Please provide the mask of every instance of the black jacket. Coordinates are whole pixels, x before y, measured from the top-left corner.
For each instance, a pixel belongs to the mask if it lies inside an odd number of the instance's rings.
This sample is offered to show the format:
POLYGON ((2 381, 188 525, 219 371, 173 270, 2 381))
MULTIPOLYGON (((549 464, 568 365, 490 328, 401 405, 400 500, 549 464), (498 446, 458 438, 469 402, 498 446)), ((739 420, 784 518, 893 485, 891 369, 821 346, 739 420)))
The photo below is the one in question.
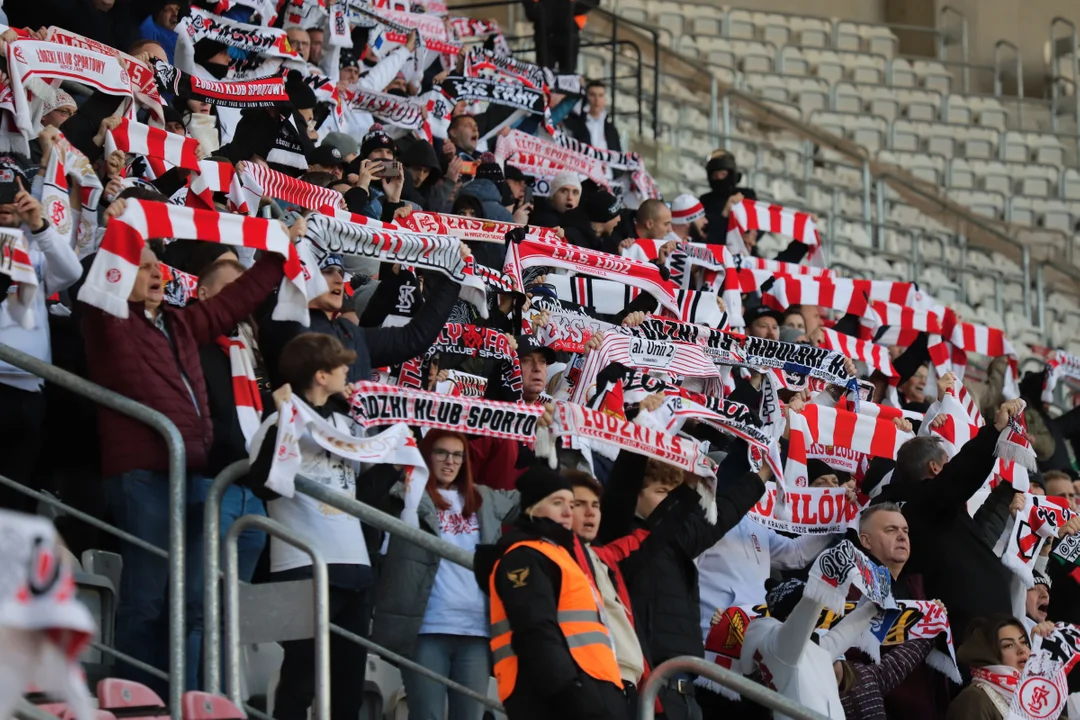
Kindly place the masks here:
POLYGON ((348 383, 371 379, 372 368, 396 365, 423 354, 431 347, 446 321, 457 298, 459 285, 432 273, 427 280, 430 291, 423 308, 411 322, 401 327, 359 327, 341 316, 331 320, 320 310, 309 310, 310 323, 307 328, 295 321, 277 321, 267 318, 260 325, 261 330, 260 339, 268 373, 273 387, 279 387, 282 383, 278 370, 278 362, 285 345, 293 338, 305 332, 316 332, 336 336, 346 348, 354 350, 358 356, 349 369, 348 383))
POLYGON ((573 532, 546 518, 533 520, 523 514, 496 545, 482 545, 477 548, 474 561, 474 574, 482 592, 489 593, 492 574, 498 562, 498 573, 494 575, 495 590, 502 602, 513 633, 511 642, 519 663, 514 690, 504 703, 508 718, 512 720, 563 718, 570 720, 626 720, 627 705, 619 688, 613 684, 596 680, 581 670, 571 655, 557 618, 558 598, 561 590, 562 570, 546 556, 528 547, 505 551, 513 544, 527 540, 547 540, 565 549, 573 561, 575 556, 573 532))
POLYGON ((1010 614, 1009 572, 993 552, 976 522, 967 512, 966 502, 983 484, 992 471, 995 463, 994 450, 1000 432, 989 423, 962 448, 935 478, 927 480, 894 477, 874 502, 899 502, 909 523, 912 552, 901 576, 910 572, 922 574, 927 597, 940 598, 946 606, 952 625, 961 636, 972 619, 997 613, 1010 614))
MULTIPOLYGON (((218 344, 214 343, 200 347, 199 354, 207 390, 209 409, 213 425, 213 443, 210 449, 205 470, 207 475, 215 476, 228 465, 239 460, 247 460, 249 456, 243 431, 240 425, 235 402, 230 358, 218 344)), ((274 407, 265 373, 256 355, 256 381, 259 386, 263 408, 274 407)), ((247 480, 242 480, 240 484, 246 484, 247 480)))
MULTIPOLYGON (((726 473, 721 469, 718 479, 716 502, 718 518, 715 525, 710 525, 698 506, 688 514, 678 536, 658 551, 646 566, 623 568, 631 599, 637 634, 647 658, 655 665, 679 655, 705 657, 700 624, 700 607, 698 577, 695 558, 718 542, 761 498, 766 489, 758 474, 747 473, 740 476, 726 473)), ((621 453, 612 472, 602 505, 603 512, 598 542, 605 543, 650 524, 635 517, 634 510, 642 482, 640 473, 629 470, 628 466, 646 461, 643 456, 621 453)), ((678 488, 678 492, 695 492, 689 488, 678 488)))
MULTIPOLYGON (((564 126, 577 141, 591 145, 591 137, 586 122, 586 115, 582 114, 571 114, 564 119, 564 126)), ((618 131, 613 121, 611 113, 607 112, 604 122, 604 131, 607 149, 613 151, 621 151, 621 145, 618 131)))

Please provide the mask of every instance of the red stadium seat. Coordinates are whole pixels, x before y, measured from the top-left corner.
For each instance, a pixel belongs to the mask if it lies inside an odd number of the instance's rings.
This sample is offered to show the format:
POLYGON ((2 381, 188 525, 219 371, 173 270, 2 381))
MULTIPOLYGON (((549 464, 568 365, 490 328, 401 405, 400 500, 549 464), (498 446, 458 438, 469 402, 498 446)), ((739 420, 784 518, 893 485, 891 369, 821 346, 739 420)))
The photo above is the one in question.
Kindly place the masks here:
POLYGON ((116 715, 128 720, 160 717, 168 714, 164 701, 151 689, 140 683, 112 678, 100 680, 97 687, 97 696, 101 710, 117 711, 116 715))
POLYGON ((197 691, 191 691, 183 694, 182 705, 182 715, 184 720, 246 720, 246 714, 225 697, 197 691))

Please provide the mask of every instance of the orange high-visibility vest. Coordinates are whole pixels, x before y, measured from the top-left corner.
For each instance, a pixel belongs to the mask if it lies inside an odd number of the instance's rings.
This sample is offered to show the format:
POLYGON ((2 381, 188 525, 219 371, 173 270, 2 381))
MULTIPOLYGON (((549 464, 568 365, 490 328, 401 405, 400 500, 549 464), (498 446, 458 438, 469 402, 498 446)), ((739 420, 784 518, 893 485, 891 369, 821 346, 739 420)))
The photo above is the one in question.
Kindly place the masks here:
MULTIPOLYGON (((593 586, 572 557, 563 548, 548 541, 521 541, 511 546, 506 552, 522 546, 527 546, 543 554, 559 566, 562 571, 561 585, 557 609, 557 619, 574 661, 583 672, 598 680, 610 682, 621 688, 621 677, 609 632, 603 623, 593 586)), ((500 701, 505 701, 514 690, 518 673, 518 658, 511 644, 513 633, 502 602, 495 588, 495 578, 501 564, 501 560, 496 565, 490 577, 491 648, 500 701)))

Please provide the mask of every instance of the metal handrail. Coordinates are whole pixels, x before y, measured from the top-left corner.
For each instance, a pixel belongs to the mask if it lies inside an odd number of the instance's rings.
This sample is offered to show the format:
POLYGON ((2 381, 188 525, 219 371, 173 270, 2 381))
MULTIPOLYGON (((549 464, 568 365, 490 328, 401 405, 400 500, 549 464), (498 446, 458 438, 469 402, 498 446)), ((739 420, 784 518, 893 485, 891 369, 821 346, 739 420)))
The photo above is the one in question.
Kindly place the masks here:
POLYGON ((180 720, 184 687, 184 654, 186 639, 184 629, 185 535, 186 452, 183 438, 174 424, 163 414, 140 403, 4 344, 0 344, 0 360, 33 374, 99 404, 144 423, 161 433, 168 449, 169 505, 170 580, 169 597, 169 681, 168 705, 172 720, 180 720))
MULTIPOLYGON (((963 64, 967 64, 969 57, 968 34, 968 22, 966 16, 956 8, 946 4, 940 10, 939 15, 942 26, 946 17, 951 14, 959 17, 961 22, 960 29, 961 52, 963 64)), ((948 33, 942 31, 938 38, 938 60, 944 62, 947 56, 948 33)), ((970 86, 969 68, 964 67, 962 77, 963 88, 965 93, 969 92, 970 86)))
POLYGON ((640 690, 638 705, 638 720, 655 720, 655 702, 659 691, 673 675, 685 673, 705 677, 740 694, 745 699, 778 712, 793 720, 829 720, 829 718, 798 703, 743 676, 697 657, 681 656, 666 661, 654 668, 640 690))
POLYGON ((314 604, 315 686, 312 710, 312 720, 330 720, 329 596, 328 567, 322 552, 313 543, 280 523, 262 516, 244 515, 233 522, 226 534, 225 545, 225 609, 226 663, 228 670, 228 696, 236 707, 242 707, 240 667, 239 574, 238 547, 239 535, 249 528, 260 530, 307 553, 312 561, 314 604))
POLYGON ((1017 88, 1016 92, 1018 117, 1018 127, 1022 129, 1024 125, 1023 119, 1024 93, 1023 63, 1020 48, 1014 43, 1005 39, 1000 39, 995 43, 993 56, 994 66, 994 94, 1000 97, 1003 91, 1002 76, 1000 62, 1002 48, 1009 48, 1013 51, 1015 58, 1015 68, 1017 88))

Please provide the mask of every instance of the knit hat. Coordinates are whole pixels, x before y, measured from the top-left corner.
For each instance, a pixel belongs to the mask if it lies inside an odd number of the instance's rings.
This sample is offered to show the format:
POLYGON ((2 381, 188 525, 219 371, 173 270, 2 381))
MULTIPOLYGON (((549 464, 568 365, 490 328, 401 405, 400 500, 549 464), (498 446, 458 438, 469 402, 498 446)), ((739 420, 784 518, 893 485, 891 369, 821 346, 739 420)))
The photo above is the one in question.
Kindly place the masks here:
POLYGON ((579 192, 582 188, 581 182, 578 174, 571 171, 561 171, 554 176, 551 185, 550 194, 555 195, 557 191, 564 187, 578 188, 579 192))
POLYGON ((672 225, 688 225, 703 217, 705 213, 703 206, 693 195, 683 193, 676 197, 671 205, 672 225))
POLYGON ((302 75, 298 72, 294 70, 290 70, 287 75, 285 82, 285 86, 286 92, 294 108, 297 110, 314 108, 317 103, 317 98, 313 90, 304 80, 302 75))
POLYGON ((343 48, 339 50, 339 69, 350 68, 355 68, 359 69, 360 66, 358 54, 352 50, 343 48))
POLYGON ((425 140, 415 140, 402 149, 400 159, 403 165, 407 167, 419 167, 426 168, 437 176, 442 176, 442 169, 436 152, 432 145, 425 140))
POLYGON ((621 200, 607 191, 601 190, 588 195, 583 199, 581 207, 590 222, 604 224, 619 216, 622 206, 621 200))
POLYGON ((61 107, 69 107, 77 111, 77 105, 71 95, 59 88, 55 88, 53 99, 46 99, 43 104, 42 109, 42 115, 45 115, 61 107))
POLYGON ((368 133, 364 136, 360 149, 359 159, 367 159, 371 153, 378 149, 389 149, 396 157, 397 151, 395 142, 384 130, 382 124, 376 123, 371 126, 368 133))
POLYGON ((1043 573, 1037 570, 1033 570, 1034 585, 1044 585, 1048 591, 1051 589, 1052 585, 1051 579, 1043 573))
POLYGON ((805 587, 804 582, 795 578, 780 582, 770 579, 765 582, 767 592, 766 601, 770 616, 784 622, 802 598, 805 587))
POLYGON ((329 253, 319 263, 320 270, 325 270, 329 268, 336 267, 340 268, 344 271, 344 263, 343 258, 340 254, 334 253, 329 253))
POLYGON ((519 503, 521 507, 527 510, 554 493, 563 490, 573 491, 573 483, 545 465, 537 464, 529 467, 516 481, 516 487, 520 494, 519 503))
POLYGON ((462 215, 465 209, 472 210, 474 217, 483 218, 483 206, 481 200, 476 196, 469 194, 459 194, 453 204, 451 212, 456 215, 462 215))
POLYGON ((355 139, 343 132, 330 132, 323 140, 321 145, 333 147, 338 150, 343 158, 347 158, 351 155, 356 155, 359 151, 359 146, 355 139))
POLYGON ((713 152, 708 159, 706 166, 706 171, 710 176, 714 171, 727 170, 730 174, 737 170, 737 164, 734 155, 722 149, 713 152))
POLYGON ((797 328, 789 327, 781 327, 779 331, 779 339, 783 342, 796 343, 800 337, 805 338, 806 333, 804 331, 797 328))
POLYGON ((501 167, 498 163, 493 153, 485 152, 480 157, 479 164, 474 175, 474 179, 480 180, 485 179, 489 180, 497 184, 503 182, 505 178, 501 167))

